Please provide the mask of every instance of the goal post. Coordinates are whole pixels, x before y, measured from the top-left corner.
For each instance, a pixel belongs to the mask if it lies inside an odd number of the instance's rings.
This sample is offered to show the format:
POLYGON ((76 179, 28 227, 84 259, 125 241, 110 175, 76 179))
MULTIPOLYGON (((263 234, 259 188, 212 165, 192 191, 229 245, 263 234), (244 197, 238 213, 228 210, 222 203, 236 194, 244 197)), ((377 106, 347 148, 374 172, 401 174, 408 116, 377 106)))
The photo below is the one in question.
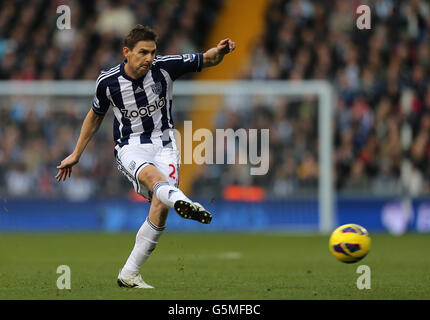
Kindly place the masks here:
MULTIPOLYGON (((335 210, 335 201, 333 175, 333 165, 332 156, 334 143, 333 138, 333 116, 334 112, 333 89, 330 83, 322 80, 296 81, 241 81, 176 81, 173 90, 174 96, 218 95, 223 96, 235 95, 288 96, 304 96, 309 95, 318 97, 318 164, 319 168, 318 191, 318 202, 319 232, 326 235, 334 229, 336 217, 335 210)), ((0 96, 61 96, 84 97, 93 98, 95 87, 95 81, 0 81, 0 96)), ((88 102, 89 107, 92 102, 88 102)))

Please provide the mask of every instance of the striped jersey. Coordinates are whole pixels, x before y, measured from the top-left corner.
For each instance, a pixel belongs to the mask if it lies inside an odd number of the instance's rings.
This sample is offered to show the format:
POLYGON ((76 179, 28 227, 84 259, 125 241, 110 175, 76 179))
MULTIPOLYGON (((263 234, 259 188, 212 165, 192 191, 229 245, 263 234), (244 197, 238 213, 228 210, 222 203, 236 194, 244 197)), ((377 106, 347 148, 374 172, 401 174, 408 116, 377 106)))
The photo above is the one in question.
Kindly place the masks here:
POLYGON ((102 71, 96 82, 96 91, 92 106, 93 111, 97 114, 104 115, 111 106, 114 113, 113 134, 116 154, 122 146, 149 143, 153 143, 155 139, 163 139, 163 146, 167 145, 175 138, 171 135, 166 138, 162 133, 174 127, 172 116, 172 82, 185 73, 201 71, 203 62, 203 53, 179 55, 157 56, 154 60, 151 68, 143 77, 136 79, 129 77, 124 70, 126 60, 120 64, 108 70, 102 71))

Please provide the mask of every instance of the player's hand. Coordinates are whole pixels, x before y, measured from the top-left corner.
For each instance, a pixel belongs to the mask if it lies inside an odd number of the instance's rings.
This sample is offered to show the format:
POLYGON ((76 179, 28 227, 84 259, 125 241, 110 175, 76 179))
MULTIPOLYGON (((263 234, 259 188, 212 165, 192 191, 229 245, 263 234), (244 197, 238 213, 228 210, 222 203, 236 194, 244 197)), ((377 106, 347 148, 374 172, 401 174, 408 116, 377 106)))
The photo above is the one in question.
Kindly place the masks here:
POLYGON ((236 45, 231 39, 228 38, 226 39, 221 40, 217 46, 218 52, 225 55, 231 52, 235 49, 236 45))
POLYGON ((56 176, 54 177, 59 181, 65 181, 66 179, 71 177, 72 169, 72 168, 75 164, 79 162, 79 157, 73 154, 71 154, 63 160, 57 168, 59 170, 56 176))

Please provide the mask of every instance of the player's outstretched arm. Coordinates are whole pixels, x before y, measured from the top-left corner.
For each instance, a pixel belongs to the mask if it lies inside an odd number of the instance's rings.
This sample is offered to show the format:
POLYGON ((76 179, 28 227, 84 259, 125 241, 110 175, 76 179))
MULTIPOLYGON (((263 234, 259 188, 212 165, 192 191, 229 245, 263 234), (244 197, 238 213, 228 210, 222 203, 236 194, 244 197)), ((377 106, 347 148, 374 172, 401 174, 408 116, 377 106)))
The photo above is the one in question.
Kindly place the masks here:
POLYGON ((91 108, 84 120, 78 140, 75 148, 72 154, 65 158, 57 168, 59 170, 55 178, 59 181, 65 181, 66 179, 71 177, 72 169, 73 166, 78 163, 81 156, 84 150, 88 143, 99 128, 103 120, 104 116, 97 115, 91 108))
POLYGON ((210 49, 203 54, 203 67, 209 67, 214 66, 220 63, 225 55, 231 52, 235 49, 236 45, 231 39, 227 38, 220 41, 216 47, 210 49))

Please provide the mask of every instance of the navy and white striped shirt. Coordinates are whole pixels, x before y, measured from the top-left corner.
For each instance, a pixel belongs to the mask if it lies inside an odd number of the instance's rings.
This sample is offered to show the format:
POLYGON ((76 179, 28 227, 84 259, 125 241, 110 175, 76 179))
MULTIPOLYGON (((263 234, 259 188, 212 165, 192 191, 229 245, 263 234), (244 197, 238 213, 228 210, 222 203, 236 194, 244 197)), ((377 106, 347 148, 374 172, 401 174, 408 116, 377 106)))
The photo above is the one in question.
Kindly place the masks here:
MULTIPOLYGON (((114 113, 113 135, 115 143, 115 155, 122 146, 149 143, 153 143, 154 139, 160 139, 166 129, 173 128, 172 109, 172 82, 185 73, 201 71, 203 62, 203 53, 179 55, 157 56, 154 60, 152 66, 145 76, 138 79, 131 78, 123 71, 126 60, 120 64, 108 70, 102 71, 96 82, 96 92, 93 102, 92 109, 96 114, 103 115, 107 112, 111 105, 114 113)), ((171 140, 163 141, 163 145, 167 145, 171 140)))

